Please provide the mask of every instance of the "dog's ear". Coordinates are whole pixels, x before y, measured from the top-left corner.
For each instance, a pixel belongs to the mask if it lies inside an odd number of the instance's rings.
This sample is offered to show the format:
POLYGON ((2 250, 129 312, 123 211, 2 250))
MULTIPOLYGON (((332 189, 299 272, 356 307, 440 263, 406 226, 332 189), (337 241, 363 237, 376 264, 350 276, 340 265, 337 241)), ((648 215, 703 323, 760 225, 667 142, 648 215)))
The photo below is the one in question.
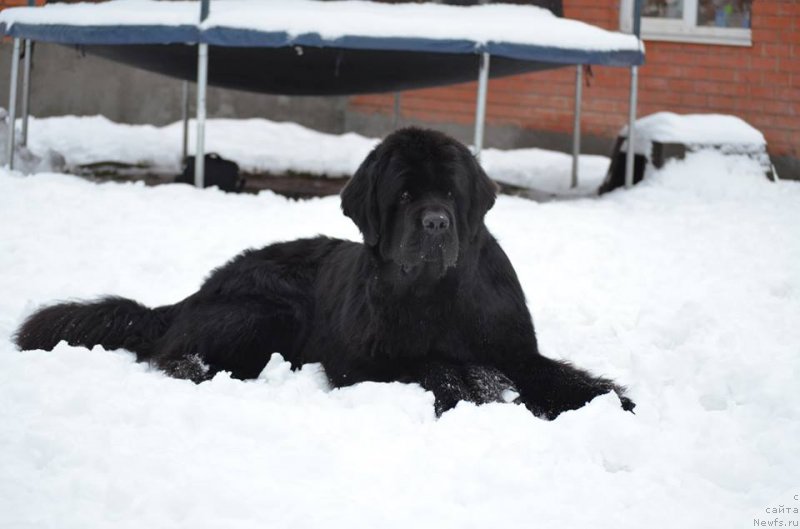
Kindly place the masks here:
POLYGON ((380 222, 379 212, 375 188, 378 177, 379 163, 381 156, 381 145, 372 150, 356 171, 354 175, 341 192, 341 206, 343 213, 355 223, 363 235, 364 243, 369 246, 374 246, 378 243, 380 222))
POLYGON ((465 154, 471 175, 471 201, 468 220, 469 220, 469 225, 474 234, 478 232, 479 227, 483 224, 485 214, 493 207, 499 189, 497 185, 485 172, 476 158, 468 151, 465 154))

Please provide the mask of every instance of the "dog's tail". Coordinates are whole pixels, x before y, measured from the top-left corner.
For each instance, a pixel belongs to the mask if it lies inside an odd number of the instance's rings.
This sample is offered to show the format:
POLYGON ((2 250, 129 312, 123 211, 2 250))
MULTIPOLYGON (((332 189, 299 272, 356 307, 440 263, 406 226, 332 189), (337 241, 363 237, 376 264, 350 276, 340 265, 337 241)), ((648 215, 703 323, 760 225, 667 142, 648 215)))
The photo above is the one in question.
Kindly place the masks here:
POLYGON ((117 297, 108 297, 96 301, 80 303, 76 302, 59 304, 43 308, 29 316, 15 334, 16 345, 22 350, 52 350, 60 341, 64 340, 71 345, 90 347, 98 345, 110 350, 122 348, 136 353, 138 361, 146 360, 152 355, 155 342, 163 335, 172 319, 176 306, 167 306, 151 309, 129 299, 117 297))

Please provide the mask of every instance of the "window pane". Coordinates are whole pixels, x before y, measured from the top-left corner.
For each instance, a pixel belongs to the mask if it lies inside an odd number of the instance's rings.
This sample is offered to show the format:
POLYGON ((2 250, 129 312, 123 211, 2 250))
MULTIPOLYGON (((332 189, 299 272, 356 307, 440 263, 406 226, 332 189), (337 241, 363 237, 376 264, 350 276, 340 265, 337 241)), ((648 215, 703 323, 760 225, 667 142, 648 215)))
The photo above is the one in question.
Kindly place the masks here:
POLYGON ((684 0, 645 0, 643 8, 642 15, 646 17, 664 18, 671 19, 681 19, 683 15, 683 6, 684 0))
POLYGON ((752 0, 698 0, 698 11, 697 22, 698 26, 705 26, 735 28, 750 28, 752 0))

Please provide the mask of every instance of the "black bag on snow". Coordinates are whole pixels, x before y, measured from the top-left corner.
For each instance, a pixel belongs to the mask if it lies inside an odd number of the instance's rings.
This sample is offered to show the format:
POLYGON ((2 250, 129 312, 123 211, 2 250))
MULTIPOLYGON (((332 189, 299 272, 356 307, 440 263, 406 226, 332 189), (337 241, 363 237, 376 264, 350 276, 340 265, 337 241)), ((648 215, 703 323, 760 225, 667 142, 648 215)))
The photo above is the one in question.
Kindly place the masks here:
MULTIPOLYGON (((216 186, 221 190, 228 192, 240 192, 244 187, 246 180, 239 175, 239 165, 232 161, 224 159, 215 153, 210 153, 205 155, 204 187, 216 186)), ((187 157, 185 166, 183 172, 175 180, 176 183, 186 183, 194 186, 195 156, 187 157)))

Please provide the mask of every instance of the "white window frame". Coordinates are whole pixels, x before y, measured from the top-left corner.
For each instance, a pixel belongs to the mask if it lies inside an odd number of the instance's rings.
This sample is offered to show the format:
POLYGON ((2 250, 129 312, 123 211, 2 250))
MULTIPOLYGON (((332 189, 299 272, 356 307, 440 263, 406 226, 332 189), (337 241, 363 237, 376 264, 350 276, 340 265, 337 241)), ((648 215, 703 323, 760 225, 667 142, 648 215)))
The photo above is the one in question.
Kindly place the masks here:
MULTIPOLYGON (((641 17, 641 37, 646 40, 741 46, 752 46, 752 30, 748 28, 728 28, 697 26, 698 0, 683 0, 683 17, 679 19, 672 19, 649 17, 641 17)), ((633 14, 634 0, 621 0, 620 11, 620 29, 631 34, 633 30, 633 14)))

